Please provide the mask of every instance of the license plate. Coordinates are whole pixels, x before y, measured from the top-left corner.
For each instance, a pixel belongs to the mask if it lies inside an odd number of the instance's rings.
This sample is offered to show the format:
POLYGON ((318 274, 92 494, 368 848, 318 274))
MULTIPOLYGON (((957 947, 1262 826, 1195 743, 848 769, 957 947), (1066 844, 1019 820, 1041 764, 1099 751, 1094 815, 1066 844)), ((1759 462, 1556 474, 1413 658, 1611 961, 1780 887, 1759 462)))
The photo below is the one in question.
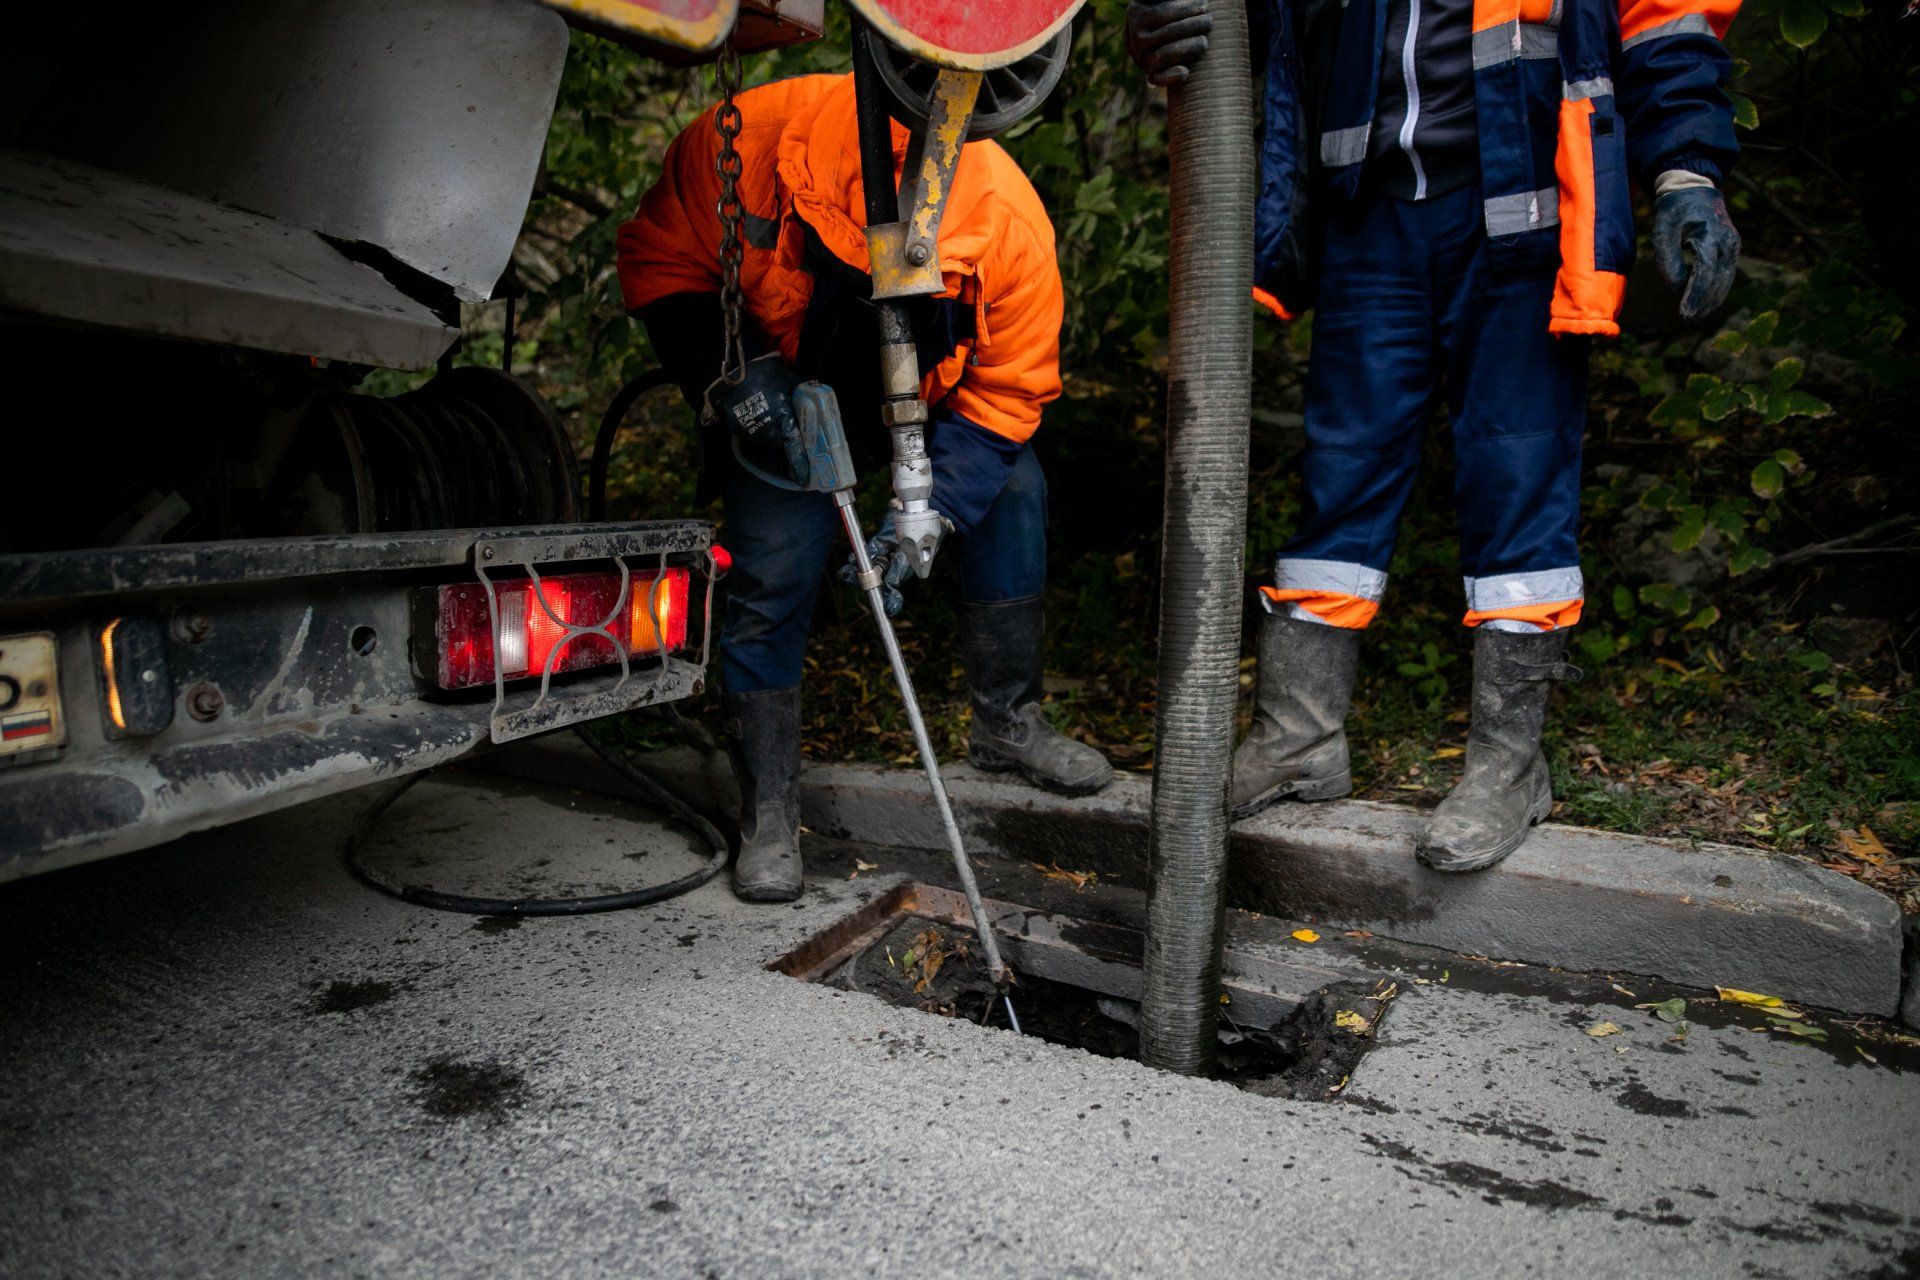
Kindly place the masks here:
POLYGON ((49 632, 0 637, 0 758, 65 745, 67 733, 58 690, 56 638, 49 632))

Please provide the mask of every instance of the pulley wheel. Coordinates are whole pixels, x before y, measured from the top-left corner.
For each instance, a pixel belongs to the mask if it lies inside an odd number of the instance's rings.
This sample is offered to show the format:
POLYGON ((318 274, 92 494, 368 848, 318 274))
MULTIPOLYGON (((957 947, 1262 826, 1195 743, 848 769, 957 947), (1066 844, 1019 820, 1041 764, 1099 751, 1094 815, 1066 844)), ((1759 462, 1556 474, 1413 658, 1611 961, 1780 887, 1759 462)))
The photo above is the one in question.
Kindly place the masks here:
MULTIPOLYGON (((1014 62, 985 72, 968 133, 968 141, 978 141, 998 136, 1038 108, 1052 92, 1063 75, 1073 42, 1073 27, 1070 21, 1036 51, 1014 62)), ((881 38, 870 42, 876 51, 880 80, 888 94, 892 116, 909 128, 925 126, 929 117, 929 104, 938 68, 903 51, 881 38)))

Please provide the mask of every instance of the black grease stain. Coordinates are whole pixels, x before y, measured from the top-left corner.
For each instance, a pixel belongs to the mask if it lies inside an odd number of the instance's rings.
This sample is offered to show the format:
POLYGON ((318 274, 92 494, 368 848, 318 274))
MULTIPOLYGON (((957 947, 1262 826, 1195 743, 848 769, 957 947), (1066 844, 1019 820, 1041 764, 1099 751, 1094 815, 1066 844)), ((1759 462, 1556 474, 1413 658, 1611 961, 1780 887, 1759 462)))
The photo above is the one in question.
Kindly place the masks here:
POLYGON ((503 934, 521 928, 522 918, 507 916, 488 916, 477 920, 472 926, 472 931, 489 936, 503 934))
POLYGON ((499 1063, 467 1063, 443 1057, 431 1060, 412 1073, 410 1078, 419 1088, 419 1102, 427 1113, 441 1119, 477 1118, 504 1120, 509 1112, 523 1106, 529 1095, 523 1075, 499 1063))
POLYGON ((350 1012, 379 1005, 391 999, 397 990, 393 983, 376 980, 365 980, 354 982, 336 980, 329 984, 316 995, 308 1011, 311 1015, 319 1015, 350 1012))
POLYGON ((1665 1098, 1652 1092, 1636 1081, 1629 1084, 1615 1100, 1617 1105, 1642 1115, 1664 1118, 1698 1118, 1698 1112, 1689 1104, 1681 1100, 1665 1098))
POLYGON ((700 936, 697 932, 690 932, 682 935, 678 935, 675 939, 676 944, 681 947, 692 947, 699 940, 700 936))
POLYGON ((1361 1134, 1363 1141, 1383 1155, 1400 1163, 1402 1173, 1430 1184, 1456 1187, 1477 1193, 1488 1203, 1498 1205, 1509 1201, 1548 1211, 1604 1208, 1606 1203, 1602 1198, 1552 1180, 1527 1182, 1486 1167, 1463 1161, 1429 1162, 1408 1146, 1369 1134, 1361 1134))

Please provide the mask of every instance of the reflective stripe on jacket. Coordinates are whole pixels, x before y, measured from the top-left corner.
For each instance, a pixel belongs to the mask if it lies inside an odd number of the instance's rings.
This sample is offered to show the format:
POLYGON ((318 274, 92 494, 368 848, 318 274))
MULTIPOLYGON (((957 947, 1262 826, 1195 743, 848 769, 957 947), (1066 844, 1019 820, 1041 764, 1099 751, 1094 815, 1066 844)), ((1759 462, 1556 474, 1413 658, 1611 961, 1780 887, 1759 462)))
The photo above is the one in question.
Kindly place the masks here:
MULTIPOLYGON (((1042 406, 1060 395, 1059 336, 1064 304, 1052 226, 1037 194, 1017 164, 995 142, 977 142, 964 147, 937 238, 945 292, 973 311, 974 329, 922 379, 922 396, 1011 441, 1024 442, 1039 425, 1042 406)), ((791 362, 796 360, 814 279, 803 264, 808 229, 838 260, 863 273, 869 270, 852 76, 806 76, 761 86, 738 96, 744 126, 736 145, 744 165, 739 189, 746 217, 742 284, 746 306, 758 330, 791 362)), ((711 109, 680 134, 668 150, 662 176, 617 235, 618 274, 626 308, 632 312, 676 293, 719 291, 717 140, 711 109)), ((894 126, 895 167, 904 163, 906 130, 894 126)))
MULTIPOLYGON (((1560 272, 1549 325, 1552 332, 1614 335, 1635 246, 1631 180, 1650 190, 1658 173, 1677 168, 1721 181, 1737 156, 1732 109, 1723 87, 1732 64, 1721 42, 1740 0, 1475 0, 1473 58, 1486 234, 1494 244, 1524 260, 1557 249, 1560 272)), ((1312 269, 1299 223, 1309 192, 1349 199, 1358 192, 1373 124, 1386 12, 1385 0, 1266 0, 1261 36, 1266 82, 1256 226, 1256 281, 1295 311, 1311 303, 1312 269)))

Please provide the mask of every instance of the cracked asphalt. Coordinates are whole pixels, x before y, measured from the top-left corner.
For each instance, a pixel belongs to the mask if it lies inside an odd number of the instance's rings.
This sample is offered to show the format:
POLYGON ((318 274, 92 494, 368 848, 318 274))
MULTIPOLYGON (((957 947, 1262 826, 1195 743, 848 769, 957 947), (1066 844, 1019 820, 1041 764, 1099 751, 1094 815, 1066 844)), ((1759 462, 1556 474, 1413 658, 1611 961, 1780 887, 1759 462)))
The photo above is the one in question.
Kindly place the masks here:
MULTIPOLYGON (((1037 1276, 1920 1276, 1920 1062, 1914 1048, 1808 1010, 1832 1038, 1818 1045, 1769 1029, 1762 1015, 1696 997, 1684 1039, 1636 1005, 1672 992, 1624 975, 1575 975, 1350 943, 1400 976, 1377 1042, 1333 1101, 1281 1101, 918 1012, 769 972, 768 963, 905 877, 939 878, 937 856, 815 841, 808 895, 793 907, 742 906, 717 882, 675 902, 618 914, 511 922, 434 913, 377 895, 345 872, 338 850, 365 792, 0 890, 0 1276, 1037 1276)), ((370 859, 443 886, 588 889, 679 875, 701 859, 695 843, 603 797, 451 773, 426 782, 396 807, 370 859)), ((1063 890, 1004 862, 982 870, 992 894, 1019 902, 1063 890)), ((1235 932, 1274 935, 1273 922, 1239 920, 1235 932)))

